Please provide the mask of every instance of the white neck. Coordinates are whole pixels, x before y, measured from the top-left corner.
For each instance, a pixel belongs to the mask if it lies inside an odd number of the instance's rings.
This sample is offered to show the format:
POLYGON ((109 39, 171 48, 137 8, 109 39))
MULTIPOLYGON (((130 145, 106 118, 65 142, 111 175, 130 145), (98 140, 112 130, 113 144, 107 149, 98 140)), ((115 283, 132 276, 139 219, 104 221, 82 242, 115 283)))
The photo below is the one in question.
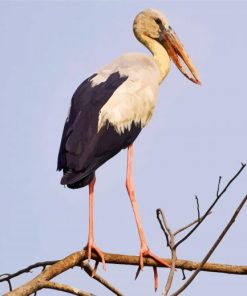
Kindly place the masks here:
POLYGON ((165 48, 158 42, 153 39, 146 36, 142 34, 138 36, 138 40, 142 43, 150 50, 153 55, 153 58, 159 69, 161 74, 159 84, 162 82, 169 72, 171 64, 169 55, 168 54, 165 48))

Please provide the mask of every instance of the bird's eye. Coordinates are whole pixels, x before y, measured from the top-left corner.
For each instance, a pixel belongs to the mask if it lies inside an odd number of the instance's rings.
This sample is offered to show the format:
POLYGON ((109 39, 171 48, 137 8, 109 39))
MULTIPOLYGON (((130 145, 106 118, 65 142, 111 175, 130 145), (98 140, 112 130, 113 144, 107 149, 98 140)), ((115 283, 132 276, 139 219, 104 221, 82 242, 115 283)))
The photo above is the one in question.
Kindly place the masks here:
POLYGON ((160 18, 156 18, 155 21, 157 25, 163 24, 162 23, 162 22, 160 18))

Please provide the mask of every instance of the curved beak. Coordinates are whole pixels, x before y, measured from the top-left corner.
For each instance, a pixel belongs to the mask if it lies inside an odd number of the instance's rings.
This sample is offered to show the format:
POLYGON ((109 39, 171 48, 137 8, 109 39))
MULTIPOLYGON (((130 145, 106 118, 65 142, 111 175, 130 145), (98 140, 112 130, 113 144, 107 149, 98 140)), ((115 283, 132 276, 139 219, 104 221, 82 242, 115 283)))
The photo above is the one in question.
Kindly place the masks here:
POLYGON ((160 35, 160 41, 167 51, 170 57, 173 61, 177 67, 182 73, 186 77, 193 82, 197 84, 201 84, 201 82, 198 74, 188 55, 184 49, 184 48, 181 42, 171 27, 170 28, 170 25, 168 29, 164 28, 163 29, 160 35), (187 69, 186 70, 183 64, 187 65, 187 69))

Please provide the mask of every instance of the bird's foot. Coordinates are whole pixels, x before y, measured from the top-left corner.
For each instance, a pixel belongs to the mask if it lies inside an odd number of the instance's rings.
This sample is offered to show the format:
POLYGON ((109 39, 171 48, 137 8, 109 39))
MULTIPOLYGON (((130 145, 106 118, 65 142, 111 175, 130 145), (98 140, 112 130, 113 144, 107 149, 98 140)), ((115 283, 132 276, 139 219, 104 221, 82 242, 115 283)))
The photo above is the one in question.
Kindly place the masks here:
MULTIPOLYGON (((171 267, 169 263, 163 259, 157 256, 152 252, 150 250, 147 245, 142 245, 140 251, 140 261, 138 269, 136 273, 135 280, 139 275, 140 271, 142 271, 144 266, 143 259, 145 257, 151 258, 162 265, 166 266, 167 267, 171 267)), ((154 275, 154 285, 155 291, 157 290, 158 286, 158 277, 157 266, 153 267, 154 275)))
MULTIPOLYGON (((103 267, 103 268, 106 272, 105 254, 92 242, 88 242, 88 243, 84 248, 87 252, 88 259, 90 262, 92 252, 95 252, 101 260, 103 267)), ((96 273, 97 268, 98 264, 98 262, 96 259, 96 263, 93 272, 92 276, 94 276, 96 273)))

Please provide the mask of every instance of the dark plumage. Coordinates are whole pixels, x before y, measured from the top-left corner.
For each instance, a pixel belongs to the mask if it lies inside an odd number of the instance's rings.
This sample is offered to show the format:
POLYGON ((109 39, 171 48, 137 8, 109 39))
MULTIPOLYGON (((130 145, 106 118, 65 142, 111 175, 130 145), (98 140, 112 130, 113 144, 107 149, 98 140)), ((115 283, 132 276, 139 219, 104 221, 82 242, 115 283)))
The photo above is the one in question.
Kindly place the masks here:
POLYGON ((134 142, 141 130, 141 126, 132 124, 130 131, 126 130, 121 135, 117 133, 112 125, 106 125, 97 132, 98 126, 98 118, 100 110, 117 89, 128 77, 124 76, 120 77, 120 73, 116 72, 109 76, 107 80, 93 87, 90 80, 98 74, 95 74, 84 81, 78 88, 72 97, 70 110, 66 120, 63 133, 58 158, 57 170, 63 170, 64 174, 61 180, 61 184, 65 185, 73 189, 82 187, 87 185, 91 182, 95 175, 95 170, 108 160, 115 155, 122 149, 126 148, 134 142))

